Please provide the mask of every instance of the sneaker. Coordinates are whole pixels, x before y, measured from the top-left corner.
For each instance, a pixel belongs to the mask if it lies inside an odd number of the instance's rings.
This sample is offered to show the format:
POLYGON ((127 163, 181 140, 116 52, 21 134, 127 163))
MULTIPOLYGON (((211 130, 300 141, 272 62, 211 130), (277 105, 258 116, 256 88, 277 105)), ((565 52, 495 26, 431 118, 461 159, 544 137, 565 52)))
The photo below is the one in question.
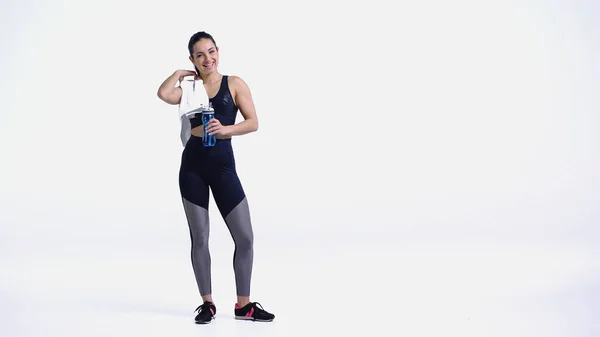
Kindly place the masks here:
POLYGON ((198 324, 207 324, 211 322, 214 317, 216 313, 216 308, 215 306, 212 302, 206 301, 204 303, 197 308, 194 312, 198 312, 198 314, 195 318, 195 322, 198 324))
POLYGON ((241 320, 248 320, 264 322, 269 322, 273 320, 276 316, 264 310, 261 304, 256 302, 252 302, 243 307, 239 307, 236 302, 234 313, 235 311, 235 318, 241 320))

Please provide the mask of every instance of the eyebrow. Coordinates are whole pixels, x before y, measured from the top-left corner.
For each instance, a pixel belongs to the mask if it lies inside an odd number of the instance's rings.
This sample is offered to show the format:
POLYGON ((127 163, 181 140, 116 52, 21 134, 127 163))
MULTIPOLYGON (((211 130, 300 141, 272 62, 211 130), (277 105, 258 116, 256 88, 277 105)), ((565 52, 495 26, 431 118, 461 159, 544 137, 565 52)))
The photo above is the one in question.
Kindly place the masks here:
MULTIPOLYGON (((210 47, 208 51, 214 50, 214 47, 211 47, 211 49, 210 47)), ((203 53, 204 52, 197 52, 196 55, 199 55, 203 53)))

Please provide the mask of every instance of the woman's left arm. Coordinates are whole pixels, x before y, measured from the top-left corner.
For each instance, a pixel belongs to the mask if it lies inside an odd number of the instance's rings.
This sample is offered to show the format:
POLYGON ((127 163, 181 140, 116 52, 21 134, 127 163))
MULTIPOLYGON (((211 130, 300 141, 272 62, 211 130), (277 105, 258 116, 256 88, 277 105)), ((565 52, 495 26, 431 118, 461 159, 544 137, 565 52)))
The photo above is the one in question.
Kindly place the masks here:
POLYGON ((229 76, 229 84, 234 92, 234 100, 244 118, 244 121, 233 125, 227 126, 227 135, 232 136, 244 135, 245 134, 257 131, 258 127, 258 121, 256 111, 250 90, 247 84, 238 76, 229 76))

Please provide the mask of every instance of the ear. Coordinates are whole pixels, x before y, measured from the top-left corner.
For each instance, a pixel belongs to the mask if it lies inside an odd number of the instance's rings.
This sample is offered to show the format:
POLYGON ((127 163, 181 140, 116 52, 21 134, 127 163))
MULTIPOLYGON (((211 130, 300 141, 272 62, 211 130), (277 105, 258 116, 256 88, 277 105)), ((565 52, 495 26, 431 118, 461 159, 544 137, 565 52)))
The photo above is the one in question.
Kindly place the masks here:
POLYGON ((193 56, 190 55, 189 58, 190 62, 194 63, 193 62, 193 56))

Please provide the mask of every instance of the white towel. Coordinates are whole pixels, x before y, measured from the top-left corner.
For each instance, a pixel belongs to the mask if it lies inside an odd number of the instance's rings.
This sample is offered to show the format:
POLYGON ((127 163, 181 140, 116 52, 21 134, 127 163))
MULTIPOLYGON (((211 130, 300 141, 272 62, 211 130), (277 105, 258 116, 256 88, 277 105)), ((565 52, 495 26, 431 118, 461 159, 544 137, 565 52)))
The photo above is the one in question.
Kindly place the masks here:
POLYGON ((181 122, 181 128, 180 137, 184 148, 191 135, 191 131, 190 116, 209 107, 209 100, 204 87, 202 80, 196 80, 191 76, 189 77, 185 77, 180 84, 182 91, 181 99, 179 105, 179 115, 181 122))

